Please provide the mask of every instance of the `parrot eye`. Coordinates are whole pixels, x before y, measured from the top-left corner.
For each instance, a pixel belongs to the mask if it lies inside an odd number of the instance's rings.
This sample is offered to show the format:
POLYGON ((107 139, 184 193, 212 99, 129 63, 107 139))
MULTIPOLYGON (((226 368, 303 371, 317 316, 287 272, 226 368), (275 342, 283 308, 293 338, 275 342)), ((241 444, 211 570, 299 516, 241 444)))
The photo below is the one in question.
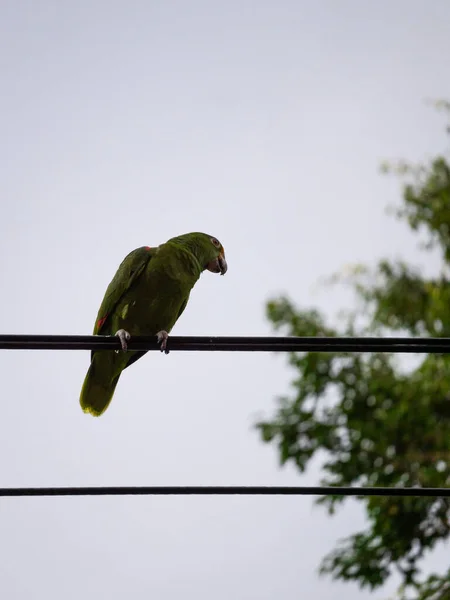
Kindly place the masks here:
POLYGON ((220 242, 215 238, 211 238, 211 241, 215 247, 220 248, 221 246, 220 242))

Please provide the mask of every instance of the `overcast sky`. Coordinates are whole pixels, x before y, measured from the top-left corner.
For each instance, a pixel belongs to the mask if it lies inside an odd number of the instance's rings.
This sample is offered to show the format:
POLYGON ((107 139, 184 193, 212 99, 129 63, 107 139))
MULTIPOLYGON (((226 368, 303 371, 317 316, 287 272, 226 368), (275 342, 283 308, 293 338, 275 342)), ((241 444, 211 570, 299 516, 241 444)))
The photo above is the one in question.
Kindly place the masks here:
MULTIPOLYGON (((446 0, 422 1, 207 1, 3 0, 0 6, 0 165, 1 173, 0 272, 3 284, 0 332, 12 333, 89 334, 107 285, 124 255, 140 245, 157 245, 178 234, 200 229, 219 238, 225 247, 230 270, 224 278, 205 273, 195 287, 190 304, 173 331, 178 335, 270 335, 264 312, 265 299, 284 291, 302 306, 318 305, 332 316, 345 300, 341 292, 317 294, 316 279, 354 261, 372 261, 386 254, 425 264, 409 231, 385 215, 385 206, 399 199, 399 182, 377 173, 382 158, 422 158, 444 149, 443 117, 424 103, 425 98, 450 98, 450 5, 446 0)), ((287 392, 290 374, 281 355, 233 353, 150 353, 123 374, 109 410, 98 420, 82 413, 77 398, 90 359, 87 352, 3 352, 1 365, 0 486, 215 484, 316 484, 318 471, 299 476, 292 468, 279 469, 275 448, 262 444, 251 426, 260 414, 271 415, 277 395, 287 392)), ((362 509, 352 502, 332 520, 308 498, 107 498, 4 499, 0 501, 0 593, 9 600, 100 598, 240 600, 367 598, 369 593, 316 576, 320 560, 338 539, 365 527, 362 509)), ((445 557, 438 553, 433 566, 445 568, 445 557)), ((385 598, 394 583, 374 597, 385 598)))

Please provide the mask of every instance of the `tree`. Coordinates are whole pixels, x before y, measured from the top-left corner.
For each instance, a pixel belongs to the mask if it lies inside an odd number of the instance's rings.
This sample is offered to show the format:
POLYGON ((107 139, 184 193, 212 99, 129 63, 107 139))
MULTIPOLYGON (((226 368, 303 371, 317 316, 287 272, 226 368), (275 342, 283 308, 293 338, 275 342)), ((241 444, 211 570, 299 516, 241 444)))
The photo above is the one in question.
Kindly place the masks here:
MULTIPOLYGON (((292 353, 287 360, 294 372, 293 395, 278 399, 278 408, 273 418, 256 424, 264 441, 277 444, 282 465, 291 460, 302 473, 318 451, 325 451, 322 485, 412 486, 441 487, 450 485, 450 356, 437 354, 425 355, 415 368, 406 369, 397 355, 378 353, 370 354, 292 353)), ((267 316, 275 329, 294 336, 349 336, 372 335, 450 336, 450 284, 446 273, 450 264, 450 168, 448 159, 441 154, 425 165, 412 166, 406 163, 383 167, 383 171, 393 171, 405 178, 402 202, 394 215, 408 224, 412 231, 426 236, 425 250, 435 248, 442 259, 441 274, 429 279, 418 269, 403 262, 381 260, 373 270, 357 264, 350 274, 335 274, 330 284, 349 284, 355 295, 356 308, 343 316, 338 326, 331 326, 318 310, 302 310, 286 297, 271 299, 266 306, 267 316)), ((354 581, 371 590, 382 586, 395 568, 401 574, 402 584, 397 597, 430 600, 450 598, 450 572, 423 578, 419 566, 423 556, 450 535, 450 503, 448 498, 406 497, 366 497, 359 500, 364 503, 369 523, 368 529, 343 540, 322 562, 320 572, 341 580, 354 581)), ((345 497, 325 496, 318 500, 332 514, 345 497)), ((450 103, 443 102, 439 104, 450 113, 450 103)))

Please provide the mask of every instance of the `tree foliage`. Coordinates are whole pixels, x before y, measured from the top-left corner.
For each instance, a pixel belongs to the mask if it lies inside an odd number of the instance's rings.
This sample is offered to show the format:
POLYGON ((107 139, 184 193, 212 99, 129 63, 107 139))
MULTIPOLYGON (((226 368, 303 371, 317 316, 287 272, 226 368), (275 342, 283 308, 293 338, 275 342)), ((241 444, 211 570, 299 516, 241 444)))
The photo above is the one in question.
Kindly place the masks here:
MULTIPOLYGON (((322 485, 414 486, 441 487, 450 485, 450 356, 434 354, 425 356, 413 367, 406 367, 397 355, 378 353, 369 354, 293 353, 287 358, 294 374, 291 394, 278 399, 278 409, 272 419, 257 424, 263 440, 277 445, 282 465, 291 460, 302 473, 318 450, 324 452, 322 485)), ((384 165, 383 170, 396 172, 405 178, 401 204, 394 215, 426 239, 424 248, 438 250, 442 265, 439 275, 430 279, 417 268, 404 262, 384 259, 371 269, 358 265, 349 273, 333 276, 332 284, 349 284, 355 293, 355 309, 346 314, 338 326, 331 326, 318 310, 302 310, 286 297, 273 299, 267 303, 267 315, 274 328, 288 335, 305 336, 405 335, 450 337, 450 286, 447 274, 450 263, 450 168, 448 159, 441 154, 425 165, 412 166, 402 162, 394 167, 384 165)), ((322 561, 321 572, 338 579, 358 582, 362 587, 379 588, 395 569, 402 577, 399 599, 438 600, 450 597, 450 573, 422 578, 420 562, 424 555, 450 535, 450 501, 445 498, 370 497, 360 499, 365 505, 369 526, 343 541, 322 561)), ((332 513, 346 498, 326 495, 318 500, 332 513)))

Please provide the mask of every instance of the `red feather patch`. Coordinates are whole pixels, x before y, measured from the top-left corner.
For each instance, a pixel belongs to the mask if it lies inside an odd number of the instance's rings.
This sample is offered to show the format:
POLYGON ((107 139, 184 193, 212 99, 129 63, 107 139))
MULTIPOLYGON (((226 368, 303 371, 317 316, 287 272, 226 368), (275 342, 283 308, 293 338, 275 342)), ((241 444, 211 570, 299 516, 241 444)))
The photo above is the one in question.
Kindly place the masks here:
POLYGON ((103 325, 107 319, 108 315, 104 316, 106 317, 100 318, 97 322, 97 328, 100 329, 103 325))

